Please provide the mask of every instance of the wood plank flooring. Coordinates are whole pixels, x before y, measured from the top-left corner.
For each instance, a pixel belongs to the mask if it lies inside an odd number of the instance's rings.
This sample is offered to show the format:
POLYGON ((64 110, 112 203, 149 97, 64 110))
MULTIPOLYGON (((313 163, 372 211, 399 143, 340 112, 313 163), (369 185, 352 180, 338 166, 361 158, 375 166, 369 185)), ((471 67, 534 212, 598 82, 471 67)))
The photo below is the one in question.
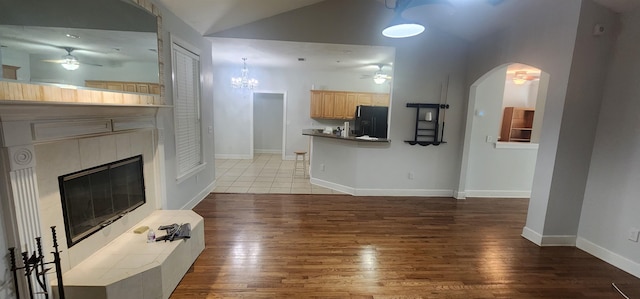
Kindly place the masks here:
POLYGON ((578 249, 571 247, 538 247, 520 236, 525 220, 528 201, 520 199, 470 199, 459 201, 449 198, 383 197, 355 197, 344 195, 211 194, 193 210, 205 218, 206 248, 172 295, 172 299, 193 298, 622 298, 610 285, 615 281, 629 296, 640 293, 640 280, 578 249))

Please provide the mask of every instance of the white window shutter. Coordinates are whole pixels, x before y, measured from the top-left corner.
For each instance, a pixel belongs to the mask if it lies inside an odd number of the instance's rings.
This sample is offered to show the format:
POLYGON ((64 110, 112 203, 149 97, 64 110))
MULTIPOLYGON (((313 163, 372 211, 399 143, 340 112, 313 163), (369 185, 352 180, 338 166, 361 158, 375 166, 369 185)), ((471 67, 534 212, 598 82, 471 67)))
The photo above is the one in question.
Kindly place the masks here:
POLYGON ((176 152, 177 174, 178 179, 188 174, 203 162, 200 108, 200 72, 199 57, 193 53, 174 43, 172 44, 174 99, 175 136, 176 144, 176 152))

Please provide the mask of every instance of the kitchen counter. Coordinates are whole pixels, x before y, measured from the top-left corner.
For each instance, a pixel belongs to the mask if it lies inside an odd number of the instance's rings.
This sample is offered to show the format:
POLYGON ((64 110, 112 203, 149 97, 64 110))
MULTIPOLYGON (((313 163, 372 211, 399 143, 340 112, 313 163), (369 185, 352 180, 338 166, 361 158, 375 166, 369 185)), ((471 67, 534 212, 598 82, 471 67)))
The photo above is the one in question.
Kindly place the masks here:
POLYGON ((340 140, 352 141, 361 142, 384 143, 389 143, 392 142, 388 139, 383 138, 369 139, 354 136, 344 137, 334 134, 325 134, 322 129, 302 129, 302 135, 335 139, 340 140))

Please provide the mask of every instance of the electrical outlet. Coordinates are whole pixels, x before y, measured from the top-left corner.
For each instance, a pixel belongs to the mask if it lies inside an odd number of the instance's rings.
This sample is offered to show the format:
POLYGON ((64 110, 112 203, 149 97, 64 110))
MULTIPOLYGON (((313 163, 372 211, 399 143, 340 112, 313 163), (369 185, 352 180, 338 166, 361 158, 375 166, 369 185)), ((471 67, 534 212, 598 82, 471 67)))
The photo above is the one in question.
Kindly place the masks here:
POLYGON ((494 137, 492 136, 486 136, 486 142, 489 143, 494 142, 494 137))
POLYGON ((325 171, 325 165, 323 164, 320 165, 320 170, 323 171, 325 171))
POLYGON ((413 172, 409 172, 408 174, 408 178, 409 180, 413 180, 414 178, 414 173, 413 172))
POLYGON ((640 230, 636 228, 630 228, 628 232, 628 240, 632 241, 633 242, 639 242, 640 230))

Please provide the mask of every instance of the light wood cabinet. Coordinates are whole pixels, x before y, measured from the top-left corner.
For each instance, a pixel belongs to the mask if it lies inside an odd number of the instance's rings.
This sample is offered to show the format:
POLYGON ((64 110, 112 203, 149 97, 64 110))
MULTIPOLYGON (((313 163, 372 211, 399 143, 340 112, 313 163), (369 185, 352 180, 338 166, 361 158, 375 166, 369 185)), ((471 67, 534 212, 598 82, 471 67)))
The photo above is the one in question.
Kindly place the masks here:
POLYGON ((339 91, 311 90, 310 118, 314 118, 331 119, 350 120, 355 118, 356 107, 360 105, 367 106, 389 106, 389 94, 377 93, 351 92, 339 91))
POLYGON ((20 67, 9 65, 2 65, 2 77, 5 79, 17 80, 17 70, 21 68, 20 67))
POLYGON ((323 92, 322 102, 323 110, 322 114, 323 118, 334 118, 335 101, 334 93, 329 92, 325 92, 324 94, 323 92))
POLYGON ((313 91, 311 93, 311 97, 310 114, 311 118, 322 118, 323 106, 323 101, 322 103, 323 96, 323 92, 313 91))
POLYGON ((135 82, 113 81, 87 80, 85 80, 85 86, 91 88, 113 90, 128 92, 142 93, 153 94, 160 94, 160 87, 158 83, 135 82))
POLYGON ((531 108, 505 107, 502 123, 500 137, 500 141, 505 142, 530 142, 533 124, 535 109, 531 108))
POLYGON ((372 94, 368 93, 361 93, 357 95, 357 106, 362 106, 360 105, 367 106, 371 106, 373 101, 373 97, 372 94))
POLYGON ((347 94, 342 92, 337 92, 335 93, 334 94, 334 118, 339 119, 344 119, 346 118, 346 114, 347 94))
POLYGON ((375 106, 383 106, 388 107, 389 105, 389 94, 373 94, 372 101, 372 105, 375 106))

